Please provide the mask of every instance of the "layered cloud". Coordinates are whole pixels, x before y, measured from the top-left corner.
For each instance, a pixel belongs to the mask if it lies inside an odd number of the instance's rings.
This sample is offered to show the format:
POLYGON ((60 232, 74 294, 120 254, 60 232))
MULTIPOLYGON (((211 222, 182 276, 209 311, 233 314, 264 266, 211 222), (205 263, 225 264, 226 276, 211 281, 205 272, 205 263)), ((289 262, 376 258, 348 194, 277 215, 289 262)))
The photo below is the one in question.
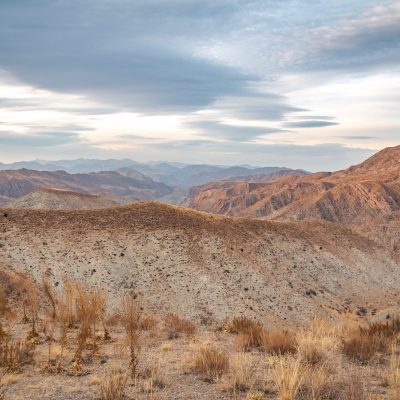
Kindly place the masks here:
POLYGON ((261 150, 271 155, 280 150, 287 158, 290 151, 298 155, 299 167, 311 157, 319 160, 317 153, 328 155, 328 150, 345 159, 395 143, 400 121, 398 114, 398 92, 393 89, 400 80, 400 5, 396 2, 368 0, 350 2, 283 0, 244 1, 146 0, 57 0, 19 1, 3 0, 0 6, 0 145, 6 149, 0 156, 18 158, 29 153, 29 147, 35 147, 32 157, 45 157, 52 153, 71 151, 70 156, 100 155, 127 156, 135 158, 158 158, 191 161, 190 153, 203 154, 204 162, 211 161, 210 148, 218 149, 221 161, 229 159, 234 152, 238 163, 247 162, 261 150))

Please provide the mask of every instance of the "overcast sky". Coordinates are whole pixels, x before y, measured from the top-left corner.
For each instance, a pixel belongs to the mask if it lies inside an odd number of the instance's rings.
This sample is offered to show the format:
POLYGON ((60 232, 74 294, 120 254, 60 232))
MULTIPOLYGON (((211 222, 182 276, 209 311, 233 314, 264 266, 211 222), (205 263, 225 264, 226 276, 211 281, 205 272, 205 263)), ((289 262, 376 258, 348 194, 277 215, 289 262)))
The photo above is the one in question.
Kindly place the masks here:
POLYGON ((132 158, 140 161, 163 160, 198 163, 275 165, 316 170, 335 170, 356 163, 385 147, 400 144, 400 1, 342 0, 57 0, 0 0, 0 162, 35 159, 86 158, 132 158))

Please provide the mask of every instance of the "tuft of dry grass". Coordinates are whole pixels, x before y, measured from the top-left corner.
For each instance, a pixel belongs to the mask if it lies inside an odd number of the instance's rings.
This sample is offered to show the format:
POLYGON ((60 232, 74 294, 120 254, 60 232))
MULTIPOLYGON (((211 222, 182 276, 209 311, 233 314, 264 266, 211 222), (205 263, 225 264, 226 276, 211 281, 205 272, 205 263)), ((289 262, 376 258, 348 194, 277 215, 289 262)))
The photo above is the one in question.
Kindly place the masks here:
POLYGON ((340 399, 347 400, 366 400, 370 398, 370 394, 368 390, 367 385, 365 381, 361 375, 357 372, 353 371, 349 371, 346 375, 342 383, 342 387, 340 397, 340 399))
POLYGON ((139 332, 141 316, 142 314, 141 309, 138 303, 134 297, 128 295, 123 298, 122 309, 122 320, 126 335, 130 353, 130 361, 129 366, 132 377, 135 377, 137 373, 137 369, 139 362, 139 355, 141 347, 141 338, 139 332))
POLYGON ((275 365, 273 372, 273 377, 276 387, 278 394, 279 400, 295 400, 298 393, 306 375, 306 371, 305 367, 301 363, 300 358, 289 358, 279 357, 279 359, 275 365))
POLYGON ((101 393, 101 400, 122 400, 124 397, 127 385, 127 379, 128 379, 127 375, 119 372, 114 372, 109 376, 102 380, 100 389, 101 393))
POLYGON ((194 371, 203 375, 206 379, 208 381, 212 382, 219 378, 228 371, 229 365, 229 358, 228 354, 206 345, 202 345, 197 351, 194 355, 193 362, 193 367, 194 371))
POLYGON ((297 339, 297 348, 299 356, 302 362, 312 365, 332 363, 337 356, 340 342, 339 340, 338 333, 335 328, 325 321, 316 319, 312 323, 309 329, 298 332, 296 339, 297 339))
POLYGON ((167 338, 170 339, 178 338, 181 334, 185 334, 189 336, 196 334, 196 327, 194 323, 173 313, 168 313, 166 316, 164 321, 167 334, 167 338))
POLYGON ((400 400, 400 354, 398 354, 398 350, 397 346, 393 345, 392 348, 392 352, 390 360, 390 367, 388 377, 388 382, 389 386, 388 395, 389 400, 400 400))
POLYGON ((27 341, 23 341, 19 340, 15 341, 7 340, 0 343, 0 367, 4 368, 8 372, 20 371, 23 366, 28 364, 32 364, 34 355, 35 345, 27 341))
POLYGON ((246 353, 238 353, 231 358, 229 362, 229 371, 224 377, 222 381, 222 389, 226 391, 236 392, 237 391, 244 391, 250 389, 255 383, 253 366, 251 356, 246 353))
POLYGON ((268 353, 273 354, 292 354, 296 353, 297 349, 297 343, 296 338, 294 334, 288 331, 279 331, 277 330, 270 332, 264 330, 260 336, 260 344, 262 349, 268 353))
POLYGON ((389 354, 393 342, 400 333, 400 319, 397 318, 390 321, 373 323, 366 327, 359 327, 348 332, 347 337, 342 338, 342 350, 345 355, 351 359, 364 363, 369 361, 378 353, 389 354))
POLYGON ((42 284, 44 292, 48 299, 50 303, 51 307, 51 317, 54 321, 55 320, 57 316, 57 306, 58 300, 56 295, 47 278, 46 277, 42 277, 42 284))

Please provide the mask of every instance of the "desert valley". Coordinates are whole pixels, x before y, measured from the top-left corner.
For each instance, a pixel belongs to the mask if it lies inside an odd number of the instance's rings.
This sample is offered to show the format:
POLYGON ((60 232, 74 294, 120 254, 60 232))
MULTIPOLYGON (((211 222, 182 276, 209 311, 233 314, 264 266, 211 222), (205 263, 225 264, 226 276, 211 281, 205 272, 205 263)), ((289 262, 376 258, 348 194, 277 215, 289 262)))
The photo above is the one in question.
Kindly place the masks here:
POLYGON ((3 399, 111 399, 126 398, 153 399, 399 399, 400 279, 400 162, 400 146, 385 149, 358 165, 333 173, 308 173, 302 170, 229 168, 205 166, 152 166, 153 178, 129 166, 108 171, 67 172, 6 168, 0 171, 0 193, 4 204, 0 211, 0 237, 1 331, 0 362, 3 369, 3 399), (193 176, 194 186, 165 184, 185 174, 186 181, 193 176))
POLYGON ((400 0, 0 0, 0 400, 400 400, 400 0))

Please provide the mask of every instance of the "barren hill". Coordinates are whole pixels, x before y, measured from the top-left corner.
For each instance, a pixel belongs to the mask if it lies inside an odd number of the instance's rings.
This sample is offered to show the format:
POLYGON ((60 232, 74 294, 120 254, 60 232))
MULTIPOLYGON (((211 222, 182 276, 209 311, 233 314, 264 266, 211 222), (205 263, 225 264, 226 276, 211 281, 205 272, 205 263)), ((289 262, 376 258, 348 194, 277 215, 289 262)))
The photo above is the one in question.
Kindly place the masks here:
POLYGON ((100 196, 57 189, 37 189, 17 199, 7 203, 7 207, 12 208, 52 209, 85 209, 106 208, 117 204, 117 203, 103 196, 100 196))
POLYGON ((172 188, 161 183, 156 182, 139 173, 134 176, 124 176, 114 171, 96 172, 84 174, 70 174, 64 171, 55 171, 51 172, 22 169, 20 170, 10 170, 0 171, 0 196, 6 197, 10 199, 17 198, 25 195, 38 188, 60 189, 65 190, 89 194, 109 194, 119 196, 135 196, 140 199, 156 198, 172 192, 172 188))
POLYGON ((400 283, 399 265, 383 247, 340 226, 326 222, 278 222, 213 216, 187 209, 155 203, 137 203, 130 206, 122 206, 98 210, 81 210, 77 211, 0 209, 0 263, 10 265, 16 272, 26 272, 37 280, 45 273, 56 288, 65 275, 93 286, 100 285, 105 286, 116 303, 124 291, 133 291, 142 297, 145 308, 158 311, 177 310, 188 316, 205 319, 218 319, 243 313, 274 323, 284 322, 303 323, 318 314, 334 318, 343 315, 354 317, 357 313, 371 315, 377 312, 389 312, 399 305, 398 290, 400 283))
MULTIPOLYGON (((340 223, 365 233, 365 228, 374 230, 376 226, 376 221, 387 217, 393 213, 400 211, 400 146, 383 150, 362 163, 346 170, 333 173, 319 173, 297 177, 286 177, 269 182, 256 184, 246 181, 236 182, 229 185, 216 185, 195 191, 191 199, 190 206, 196 209, 221 214, 243 216, 261 217, 278 220, 295 220, 320 219, 340 223)), ((370 236, 383 242, 381 235, 376 232, 370 236)), ((393 246, 398 247, 400 242, 395 242, 393 246)))

